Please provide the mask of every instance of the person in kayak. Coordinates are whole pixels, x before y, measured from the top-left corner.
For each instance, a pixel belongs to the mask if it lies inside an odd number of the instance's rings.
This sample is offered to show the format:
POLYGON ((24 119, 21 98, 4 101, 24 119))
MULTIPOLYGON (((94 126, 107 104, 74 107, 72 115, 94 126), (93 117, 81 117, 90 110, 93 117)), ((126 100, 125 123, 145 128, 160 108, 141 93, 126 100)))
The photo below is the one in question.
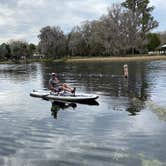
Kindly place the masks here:
POLYGON ((66 84, 64 82, 63 84, 61 83, 60 82, 57 77, 56 73, 52 73, 51 75, 51 79, 49 81, 48 87, 51 91, 56 92, 60 93, 58 92, 63 91, 67 91, 73 93, 75 96, 75 92, 76 88, 72 88, 66 84))

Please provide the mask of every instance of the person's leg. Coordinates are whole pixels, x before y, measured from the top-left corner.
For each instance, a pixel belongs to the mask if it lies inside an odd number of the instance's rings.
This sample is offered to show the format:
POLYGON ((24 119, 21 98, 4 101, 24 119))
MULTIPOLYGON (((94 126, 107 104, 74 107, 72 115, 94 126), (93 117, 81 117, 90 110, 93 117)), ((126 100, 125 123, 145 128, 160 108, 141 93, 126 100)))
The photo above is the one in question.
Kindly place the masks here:
POLYGON ((67 88, 69 92, 70 91, 71 93, 72 89, 69 85, 68 85, 64 83, 63 86, 66 90, 67 88))
POLYGON ((72 89, 71 87, 66 84, 63 84, 62 88, 63 86, 63 90, 65 90, 72 93, 75 93, 75 88, 72 89))

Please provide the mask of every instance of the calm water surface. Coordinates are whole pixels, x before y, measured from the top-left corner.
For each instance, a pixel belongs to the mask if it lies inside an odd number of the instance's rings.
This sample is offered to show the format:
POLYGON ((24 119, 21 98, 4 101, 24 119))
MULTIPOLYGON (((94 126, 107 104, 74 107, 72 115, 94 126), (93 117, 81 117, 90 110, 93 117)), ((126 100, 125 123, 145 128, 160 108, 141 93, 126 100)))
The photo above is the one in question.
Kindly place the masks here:
POLYGON ((129 67, 129 78, 125 80, 122 76, 122 63, 78 63, 73 64, 53 63, 35 63, 24 65, 0 65, 0 84, 1 85, 0 96, 0 166, 21 166, 26 165, 31 166, 55 166, 53 165, 72 166, 132 166, 166 166, 166 66, 166 61, 153 61, 151 62, 137 62, 128 63, 129 67), (90 105, 77 103, 73 104, 68 103, 64 104, 59 104, 37 98, 30 97, 29 94, 33 89, 40 89, 46 87, 49 79, 49 74, 53 71, 57 72, 59 79, 63 82, 67 82, 72 86, 76 87, 78 92, 85 93, 94 93, 99 95, 97 102, 90 105))

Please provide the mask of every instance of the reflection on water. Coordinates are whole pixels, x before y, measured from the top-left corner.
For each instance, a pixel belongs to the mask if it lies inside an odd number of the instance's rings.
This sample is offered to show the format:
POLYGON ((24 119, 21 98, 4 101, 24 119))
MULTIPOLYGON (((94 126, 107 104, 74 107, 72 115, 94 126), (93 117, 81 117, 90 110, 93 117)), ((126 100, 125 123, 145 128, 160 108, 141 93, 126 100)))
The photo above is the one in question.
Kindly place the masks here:
POLYGON ((94 100, 91 101, 84 101, 75 103, 73 102, 58 101, 53 101, 52 104, 51 111, 54 118, 57 119, 57 117, 58 111, 66 109, 71 107, 71 108, 75 109, 77 107, 77 103, 82 104, 89 105, 93 106, 94 105, 96 106, 100 104, 96 101, 94 100))
POLYGON ((128 63, 129 71, 129 76, 127 80, 123 76, 123 63, 112 63, 108 62, 104 63, 78 63, 74 64, 70 63, 39 63, 12 65, 0 65, 0 86, 1 84, 0 96, 0 165, 4 166, 9 165, 38 165, 42 166, 61 165, 84 165, 88 166, 113 165, 127 166, 154 165, 164 166, 166 162, 165 154, 166 152, 166 146, 165 142, 166 136, 166 125, 165 121, 166 105, 166 61, 155 61, 151 62, 134 62, 128 63), (67 83, 71 86, 77 88, 78 93, 91 93, 98 94, 99 98, 96 103, 76 103, 52 102, 37 98, 33 98, 28 95, 34 89, 41 89, 47 86, 50 72, 56 72, 60 80, 67 83))
POLYGON ((132 116, 138 115, 136 114, 141 111, 144 107, 145 103, 144 105, 144 100, 134 97, 131 99, 131 100, 129 105, 127 109, 125 110, 130 113, 131 117, 132 116))
POLYGON ((56 101, 52 102, 52 104, 51 111, 54 118, 57 119, 57 115, 58 111, 66 109, 70 107, 72 107, 74 110, 77 106, 77 104, 75 103, 71 103, 59 101, 56 101))

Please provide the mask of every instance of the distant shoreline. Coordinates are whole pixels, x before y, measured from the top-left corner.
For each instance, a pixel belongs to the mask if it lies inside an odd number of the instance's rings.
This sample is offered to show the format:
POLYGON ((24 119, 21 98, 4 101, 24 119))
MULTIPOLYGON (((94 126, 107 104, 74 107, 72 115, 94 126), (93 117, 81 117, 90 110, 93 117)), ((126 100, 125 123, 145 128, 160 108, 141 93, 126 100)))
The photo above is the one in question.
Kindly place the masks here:
POLYGON ((75 58, 75 57, 64 60, 66 62, 70 62, 68 63, 73 62, 123 62, 138 61, 143 61, 158 60, 166 60, 166 56, 164 55, 159 55, 153 56, 146 55, 142 56, 135 56, 135 57, 133 56, 129 57, 131 56, 125 57, 87 57, 89 58, 85 57, 87 58, 81 57, 75 58))
MULTIPOLYGON (((160 60, 166 60, 166 55, 157 55, 153 56, 145 55, 141 55, 139 56, 135 56, 119 57, 73 57, 67 58, 65 57, 61 59, 33 59, 23 60, 17 61, 22 64, 22 63, 26 63, 41 62, 61 62, 68 63, 89 62, 126 62, 139 61, 143 61, 160 60)), ((8 61, 4 61, 0 62, 0 64, 18 64, 14 62, 10 60, 8 61)))

